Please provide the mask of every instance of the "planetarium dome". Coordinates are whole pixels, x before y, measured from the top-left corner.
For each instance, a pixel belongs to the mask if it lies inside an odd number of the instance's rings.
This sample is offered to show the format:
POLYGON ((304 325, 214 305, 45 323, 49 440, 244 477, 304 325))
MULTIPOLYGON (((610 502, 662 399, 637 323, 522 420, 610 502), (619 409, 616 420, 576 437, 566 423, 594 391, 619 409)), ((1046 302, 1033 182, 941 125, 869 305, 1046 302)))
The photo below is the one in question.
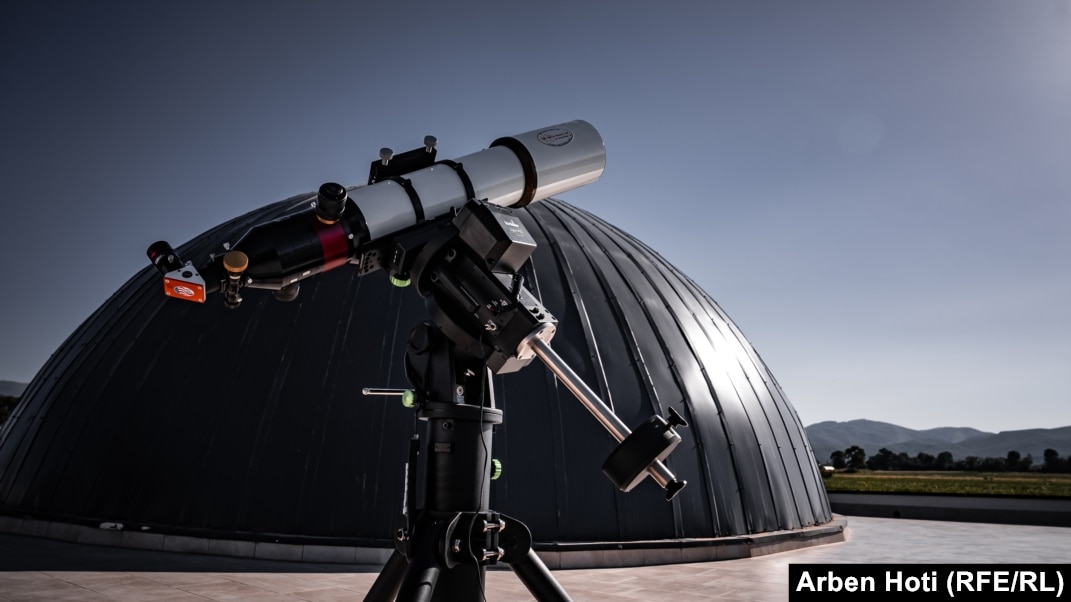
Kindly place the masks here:
MULTIPOLYGON (((402 361, 410 328, 428 318, 423 300, 414 291, 393 287, 382 273, 360 278, 350 265, 304 281, 298 299, 283 304, 264 291, 247 290, 243 306, 231 311, 215 298, 202 305, 164 297, 159 275, 151 266, 136 274, 76 330, 32 380, 14 414, 0 432, 0 515, 88 526, 122 524, 124 529, 209 539, 330 544, 389 549, 402 503, 404 468, 416 415, 390 398, 362 397, 362 387, 407 387, 402 361)), ((601 474, 601 464, 617 443, 538 361, 519 372, 495 377, 497 403, 505 422, 496 429, 493 454, 505 468, 493 485, 490 507, 525 521, 539 547, 582 545, 613 550, 631 542, 698 541, 807 529, 832 521, 828 500, 800 419, 764 363, 736 326, 703 290, 640 241, 581 209, 552 198, 517 211, 538 245, 526 268, 526 284, 560 320, 553 348, 628 426, 675 407, 690 424, 666 464, 689 485, 668 504, 663 490, 648 481, 624 494, 601 474)), ((314 193, 268 205, 208 231, 178 249, 197 263, 254 225, 308 206, 314 193)))

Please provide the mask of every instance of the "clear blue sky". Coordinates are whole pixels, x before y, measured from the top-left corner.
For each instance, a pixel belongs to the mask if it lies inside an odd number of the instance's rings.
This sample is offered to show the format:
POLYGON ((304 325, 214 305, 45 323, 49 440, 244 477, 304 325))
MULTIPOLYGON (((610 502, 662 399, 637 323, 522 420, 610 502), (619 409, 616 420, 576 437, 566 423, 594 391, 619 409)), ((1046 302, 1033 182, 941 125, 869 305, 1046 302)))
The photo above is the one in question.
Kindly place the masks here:
POLYGON ((793 0, 713 2, 398 2, 304 1, 63 2, 10 0, 0 14, 0 141, 2 145, 0 233, 5 289, 0 305, 0 379, 28 382, 69 333, 147 262, 143 249, 161 237, 178 245, 230 217, 332 181, 360 184, 379 148, 412 149, 426 133, 438 136, 441 157, 456 157, 485 147, 493 138, 577 118, 593 122, 605 139, 609 164, 600 181, 562 196, 639 237, 692 277, 724 307, 769 364, 805 423, 870 417, 914 428, 966 426, 992 431, 1071 425, 1071 7, 1066 0, 793 0))

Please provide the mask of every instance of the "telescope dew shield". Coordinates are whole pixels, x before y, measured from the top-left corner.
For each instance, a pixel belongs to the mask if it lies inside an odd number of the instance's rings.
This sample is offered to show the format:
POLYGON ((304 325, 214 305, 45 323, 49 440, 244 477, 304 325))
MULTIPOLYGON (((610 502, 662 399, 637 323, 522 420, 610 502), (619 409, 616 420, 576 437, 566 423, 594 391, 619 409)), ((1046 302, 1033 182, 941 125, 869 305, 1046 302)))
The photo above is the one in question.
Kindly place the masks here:
POLYGON ((602 138, 592 125, 582 120, 576 120, 495 140, 489 148, 449 161, 441 161, 429 167, 405 174, 407 187, 394 180, 385 180, 352 191, 350 197, 361 209, 371 242, 426 220, 431 220, 461 208, 470 199, 504 207, 520 207, 595 181, 601 176, 605 166, 605 148, 602 138))
POLYGON ((520 207, 559 194, 595 181, 603 172, 605 165, 605 149, 601 138, 593 126, 583 121, 575 121, 497 140, 492 143, 492 148, 503 146, 514 152, 521 161, 525 174, 525 189, 520 199, 507 206, 520 207))

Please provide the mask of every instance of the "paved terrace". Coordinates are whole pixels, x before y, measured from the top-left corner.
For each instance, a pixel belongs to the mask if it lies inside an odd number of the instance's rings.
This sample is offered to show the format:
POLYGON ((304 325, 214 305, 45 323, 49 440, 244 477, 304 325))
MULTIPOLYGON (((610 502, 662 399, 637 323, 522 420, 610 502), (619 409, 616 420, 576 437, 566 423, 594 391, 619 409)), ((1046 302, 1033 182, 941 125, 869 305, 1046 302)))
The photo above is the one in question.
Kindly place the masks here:
MULTIPOLYGON (((769 602, 788 599, 788 567, 790 563, 954 563, 1071 562, 1071 528, 877 518, 849 517, 842 542, 734 560, 626 568, 559 570, 553 573, 576 601, 658 601, 711 600, 769 602)), ((18 535, 0 534, 0 601, 120 600, 137 601, 328 601, 361 600, 377 575, 379 566, 300 563, 86 545, 18 535)), ((534 599, 509 570, 488 571, 486 597, 490 601, 521 601, 534 599)))

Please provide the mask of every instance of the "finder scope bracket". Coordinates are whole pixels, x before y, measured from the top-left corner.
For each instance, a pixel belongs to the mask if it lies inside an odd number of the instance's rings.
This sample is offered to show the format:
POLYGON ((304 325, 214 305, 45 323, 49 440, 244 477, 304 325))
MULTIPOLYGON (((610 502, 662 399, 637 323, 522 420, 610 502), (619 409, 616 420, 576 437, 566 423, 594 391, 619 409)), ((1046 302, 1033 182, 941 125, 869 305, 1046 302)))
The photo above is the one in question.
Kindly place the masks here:
POLYGON ((383 148, 380 152, 380 159, 372 162, 369 169, 368 184, 371 185, 383 180, 400 176, 429 167, 435 163, 437 152, 435 136, 426 136, 424 140, 424 146, 395 155, 391 149, 383 148))

